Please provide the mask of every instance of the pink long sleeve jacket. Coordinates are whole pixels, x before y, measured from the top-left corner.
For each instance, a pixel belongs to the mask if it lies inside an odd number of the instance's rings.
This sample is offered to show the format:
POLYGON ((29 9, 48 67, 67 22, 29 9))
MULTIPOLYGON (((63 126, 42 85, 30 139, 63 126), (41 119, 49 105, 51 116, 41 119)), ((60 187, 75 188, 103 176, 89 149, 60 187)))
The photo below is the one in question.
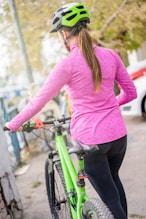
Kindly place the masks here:
POLYGON ((102 74, 102 81, 101 88, 99 93, 95 93, 94 88, 94 84, 92 78, 92 73, 85 59, 79 49, 76 42, 74 42, 71 47, 70 54, 55 67, 38 93, 19 114, 8 123, 8 127, 12 130, 16 130, 25 122, 30 119, 41 110, 48 101, 55 97, 64 85, 71 99, 71 110, 72 114, 71 123, 71 132, 72 138, 81 142, 82 143, 91 145, 104 143, 112 141, 122 137, 127 134, 126 128, 119 106, 133 100, 137 97, 136 89, 126 70, 125 66, 118 55, 112 50, 100 47, 94 45, 94 52, 100 63, 102 74), (119 95, 115 97, 114 90, 114 81, 117 81, 123 91, 119 95))

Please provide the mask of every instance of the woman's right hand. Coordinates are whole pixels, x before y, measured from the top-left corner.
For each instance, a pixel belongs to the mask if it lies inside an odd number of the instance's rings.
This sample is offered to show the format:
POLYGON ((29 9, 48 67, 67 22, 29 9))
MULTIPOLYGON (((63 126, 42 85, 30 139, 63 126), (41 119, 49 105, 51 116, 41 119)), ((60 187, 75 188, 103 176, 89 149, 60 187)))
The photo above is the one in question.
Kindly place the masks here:
MULTIPOLYGON (((6 129, 10 131, 10 132, 14 132, 14 131, 10 129, 8 123, 5 123, 4 128, 5 131, 6 129)), ((15 131, 22 131, 22 126, 21 126, 15 131)))

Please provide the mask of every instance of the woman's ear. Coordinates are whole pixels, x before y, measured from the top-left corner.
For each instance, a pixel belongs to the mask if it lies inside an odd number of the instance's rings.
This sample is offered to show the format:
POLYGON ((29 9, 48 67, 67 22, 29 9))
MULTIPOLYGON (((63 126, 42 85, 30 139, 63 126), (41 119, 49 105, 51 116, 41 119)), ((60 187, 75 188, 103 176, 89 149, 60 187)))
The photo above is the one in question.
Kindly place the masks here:
POLYGON ((69 34, 69 32, 62 30, 62 34, 64 39, 66 40, 68 38, 69 34))

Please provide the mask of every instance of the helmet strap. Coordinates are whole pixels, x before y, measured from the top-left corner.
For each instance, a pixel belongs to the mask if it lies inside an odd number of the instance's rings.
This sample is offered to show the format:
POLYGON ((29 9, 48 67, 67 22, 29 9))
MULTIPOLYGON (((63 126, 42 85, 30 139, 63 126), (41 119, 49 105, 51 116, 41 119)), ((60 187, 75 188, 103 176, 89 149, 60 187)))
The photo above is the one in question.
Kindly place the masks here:
POLYGON ((65 40, 63 35, 62 32, 63 29, 60 30, 60 32, 63 38, 64 42, 64 44, 67 50, 70 51, 70 49, 68 45, 67 44, 68 41, 73 35, 77 30, 77 27, 74 27, 67 38, 65 40))

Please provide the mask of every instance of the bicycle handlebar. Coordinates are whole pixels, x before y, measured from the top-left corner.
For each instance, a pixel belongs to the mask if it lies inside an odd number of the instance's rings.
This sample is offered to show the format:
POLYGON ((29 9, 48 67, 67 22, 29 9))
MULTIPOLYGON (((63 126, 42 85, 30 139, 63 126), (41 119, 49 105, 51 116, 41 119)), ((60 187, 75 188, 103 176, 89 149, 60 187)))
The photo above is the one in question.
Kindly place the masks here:
MULTIPOLYGON (((31 118, 33 119, 27 122, 21 126, 22 128, 22 130, 20 131, 26 132, 30 132, 35 129, 44 128, 45 125, 54 124, 55 127, 62 126, 64 124, 65 124, 66 121, 71 119, 71 117, 66 117, 65 119, 65 117, 60 119, 54 118, 47 121, 41 121, 40 119, 36 118, 31 118)), ((10 129, 8 127, 4 126, 3 129, 5 131, 10 131, 10 129)))
POLYGON ((71 117, 65 117, 61 119, 54 118, 47 121, 43 121, 44 126, 45 125, 50 124, 55 124, 57 121, 60 125, 61 123, 65 124, 66 121, 71 119, 71 117))

